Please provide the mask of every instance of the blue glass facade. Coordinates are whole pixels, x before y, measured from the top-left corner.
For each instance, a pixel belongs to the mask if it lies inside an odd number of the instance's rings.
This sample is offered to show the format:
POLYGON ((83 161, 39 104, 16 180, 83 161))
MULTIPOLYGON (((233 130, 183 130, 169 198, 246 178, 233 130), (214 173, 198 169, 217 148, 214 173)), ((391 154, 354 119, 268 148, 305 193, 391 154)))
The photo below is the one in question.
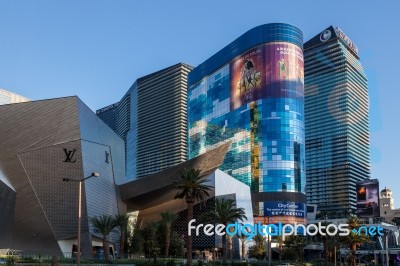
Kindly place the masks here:
POLYGON ((231 147, 220 169, 250 186, 253 193, 253 208, 256 216, 265 217, 267 213, 273 213, 268 221, 301 222, 304 216, 278 210, 270 210, 268 206, 281 202, 305 203, 304 104, 302 33, 296 27, 286 24, 275 23, 259 26, 247 32, 189 73, 188 100, 189 158, 193 158, 227 141, 231 141, 231 147))

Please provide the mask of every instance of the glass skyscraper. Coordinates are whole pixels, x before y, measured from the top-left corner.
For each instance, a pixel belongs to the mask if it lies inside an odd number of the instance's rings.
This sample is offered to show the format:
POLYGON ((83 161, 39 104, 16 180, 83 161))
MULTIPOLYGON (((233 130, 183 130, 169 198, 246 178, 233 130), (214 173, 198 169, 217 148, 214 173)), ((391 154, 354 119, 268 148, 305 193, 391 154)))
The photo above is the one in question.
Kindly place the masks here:
POLYGON ((332 216, 339 216, 343 211, 356 208, 356 183, 364 179, 370 178, 369 123, 369 103, 367 77, 360 63, 357 47, 345 34, 342 30, 336 27, 331 26, 304 44, 305 68, 305 96, 306 159, 307 193, 308 203, 316 203, 320 210, 332 216))
POLYGON ((125 141, 126 165, 126 171, 127 179, 138 178, 154 173, 185 161, 187 157, 187 76, 192 67, 185 64, 179 63, 140 78, 135 82, 119 102, 96 111, 97 115, 125 141))
POLYGON ((251 187, 253 207, 256 222, 270 223, 277 222, 304 222, 306 209, 305 182, 305 140, 304 131, 303 40, 302 32, 294 26, 280 23, 260 25, 248 31, 204 62, 190 72, 188 79, 188 110, 189 158, 193 158, 223 143, 230 141, 231 146, 221 167, 222 170, 251 187))

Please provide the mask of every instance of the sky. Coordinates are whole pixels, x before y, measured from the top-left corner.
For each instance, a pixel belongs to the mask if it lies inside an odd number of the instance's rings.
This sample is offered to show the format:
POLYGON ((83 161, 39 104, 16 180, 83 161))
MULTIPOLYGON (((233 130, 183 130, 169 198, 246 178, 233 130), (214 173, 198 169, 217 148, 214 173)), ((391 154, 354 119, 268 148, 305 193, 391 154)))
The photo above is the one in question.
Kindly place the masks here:
POLYGON ((150 0, 146 1, 128 0, 62 0, 8 1, 0 0, 0 87, 35 100, 75 95, 79 96, 89 107, 95 110, 120 100, 136 79, 181 61, 195 67, 248 30, 259 25, 274 22, 291 23, 303 31, 305 41, 318 34, 330 25, 339 26, 358 47, 361 61, 369 79, 372 177, 380 180, 381 189, 386 186, 392 189, 397 200, 396 207, 400 207, 400 177, 398 168, 400 145, 400 109, 396 107, 400 97, 400 68, 399 35, 400 17, 400 1, 338 1, 288 0, 284 1, 256 0, 251 1, 225 0, 150 0))

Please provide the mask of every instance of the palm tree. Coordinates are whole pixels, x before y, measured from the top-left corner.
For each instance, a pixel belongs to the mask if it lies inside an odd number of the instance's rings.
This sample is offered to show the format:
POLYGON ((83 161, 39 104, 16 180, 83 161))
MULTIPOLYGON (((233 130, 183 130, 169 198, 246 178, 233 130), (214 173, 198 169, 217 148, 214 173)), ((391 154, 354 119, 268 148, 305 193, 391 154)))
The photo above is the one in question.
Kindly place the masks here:
MULTIPOLYGON (((329 257, 329 253, 328 242, 331 237, 327 234, 326 233, 322 234, 321 233, 320 231, 316 230, 316 234, 313 239, 316 239, 316 241, 321 242, 322 242, 324 249, 323 254, 324 252, 324 257, 325 263, 328 263, 329 257)), ((326 219, 324 222, 321 222, 321 225, 327 227, 329 224, 326 219)), ((317 226, 318 226, 318 224, 314 224, 317 226)))
MULTIPOLYGON (((187 217, 188 222, 193 219, 193 208, 195 200, 202 201, 209 196, 209 193, 213 187, 205 184, 208 180, 203 178, 206 176, 201 174, 201 170, 192 168, 187 169, 186 168, 181 171, 177 181, 173 182, 174 189, 178 191, 176 195, 175 194, 175 199, 186 199, 187 208, 188 212, 187 217)), ((187 262, 189 266, 192 266, 192 236, 188 234, 187 239, 187 262)))
MULTIPOLYGON (((234 223, 239 220, 239 221, 243 221, 247 219, 245 213, 244 208, 237 208, 234 200, 221 198, 220 199, 216 198, 215 201, 215 209, 201 215, 201 219, 207 222, 211 222, 225 225, 225 228, 229 223, 234 223)), ((225 262, 226 256, 226 233, 222 237, 222 254, 225 262)))
POLYGON ((348 246, 351 252, 350 258, 349 259, 350 263, 349 264, 353 266, 357 265, 356 264, 356 257, 355 253, 357 249, 357 245, 358 246, 364 243, 371 242, 370 238, 367 235, 363 234, 358 234, 358 230, 360 226, 360 222, 356 216, 351 216, 348 220, 347 222, 349 225, 350 232, 349 235, 340 237, 340 242, 348 246), (355 229, 354 233, 353 229, 355 229))
POLYGON ((129 215, 125 214, 118 214, 114 216, 116 226, 119 227, 120 231, 120 242, 119 255, 120 257, 123 256, 125 244, 125 241, 126 233, 128 229, 129 219, 129 215))
POLYGON ((254 257, 258 259, 262 259, 266 257, 266 252, 265 247, 266 242, 264 237, 260 234, 256 234, 253 238, 253 240, 255 243, 255 245, 251 246, 249 249, 249 257, 254 257))
POLYGON ((242 258, 241 258, 244 262, 246 258, 245 254, 246 256, 245 252, 246 254, 245 250, 246 252, 246 244, 245 244, 247 240, 248 235, 247 237, 245 234, 241 234, 240 236, 241 244, 241 250, 242 258))
POLYGON ((160 215, 162 217, 162 221, 161 222, 165 227, 165 247, 164 256, 167 257, 168 257, 169 253, 169 249, 171 236, 171 226, 177 218, 177 215, 173 213, 168 211, 163 211, 165 212, 161 212, 160 215))
POLYGON ((291 235, 291 236, 285 239, 285 246, 286 246, 293 249, 297 254, 298 258, 299 256, 302 262, 304 259, 304 248, 305 248, 307 244, 307 240, 305 236, 299 235, 291 235))
POLYGON ((233 258, 233 236, 228 236, 229 255, 229 259, 232 260, 233 258))
POLYGON ((393 218, 392 222, 398 226, 400 226, 400 217, 397 217, 393 218))
POLYGON ((160 249, 159 249, 157 236, 158 236, 159 227, 159 223, 154 221, 149 221, 146 225, 143 231, 145 242, 146 248, 146 252, 149 256, 153 257, 153 264, 156 265, 156 259, 160 249))
POLYGON ((279 259, 280 264, 282 260, 283 245, 284 243, 283 237, 281 236, 276 236, 276 239, 278 243, 279 259))
POLYGON ((103 215, 101 216, 97 216, 90 218, 90 220, 94 228, 98 230, 102 236, 103 249, 105 258, 107 261, 109 258, 109 246, 107 241, 107 237, 116 226, 115 221, 113 217, 109 215, 103 215))

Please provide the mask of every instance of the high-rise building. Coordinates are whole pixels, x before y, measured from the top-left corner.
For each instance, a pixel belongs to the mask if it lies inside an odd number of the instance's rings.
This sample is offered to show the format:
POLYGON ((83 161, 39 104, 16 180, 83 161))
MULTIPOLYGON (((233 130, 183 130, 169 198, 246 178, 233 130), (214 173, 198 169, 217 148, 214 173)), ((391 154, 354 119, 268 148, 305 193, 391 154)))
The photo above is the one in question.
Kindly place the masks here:
POLYGON ((306 156, 307 196, 308 202, 317 204, 319 210, 338 215, 345 210, 356 210, 356 183, 362 180, 370 178, 369 122, 369 103, 367 78, 359 60, 358 50, 356 46, 342 30, 336 27, 330 26, 304 44, 305 68, 305 118, 306 140, 306 156))
POLYGON ((3 89, 0 89, 0 105, 7 104, 17 103, 22 102, 26 102, 31 100, 27 98, 11 92, 3 89))
POLYGON ((189 158, 193 158, 225 142, 231 142, 231 146, 220 169, 251 187, 253 207, 256 222, 270 223, 275 222, 304 222, 306 209, 305 183, 304 122, 303 51, 303 35, 299 29, 291 25, 280 23, 260 25, 248 31, 191 71, 188 78, 188 119, 189 141, 189 158))
POLYGON ((180 63, 137 79, 128 91, 119 102, 96 111, 97 115, 119 135, 125 142, 126 164, 127 179, 139 178, 159 171, 187 160, 187 74, 193 67, 180 63))

